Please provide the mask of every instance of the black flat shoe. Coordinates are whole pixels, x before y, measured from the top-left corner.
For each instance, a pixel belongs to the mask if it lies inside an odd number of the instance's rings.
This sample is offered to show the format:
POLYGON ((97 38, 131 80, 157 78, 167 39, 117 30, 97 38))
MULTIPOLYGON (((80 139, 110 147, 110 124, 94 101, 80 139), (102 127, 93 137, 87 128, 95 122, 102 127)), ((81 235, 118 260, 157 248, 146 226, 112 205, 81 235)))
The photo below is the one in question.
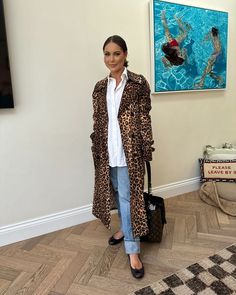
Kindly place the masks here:
POLYGON ((108 241, 109 245, 114 245, 118 244, 123 241, 124 237, 124 236, 119 239, 116 239, 112 236, 111 236, 108 241))
POLYGON ((142 268, 140 269, 138 269, 132 268, 130 261, 130 257, 128 253, 128 257, 130 265, 131 272, 134 278, 139 279, 141 279, 144 275, 144 267, 142 262, 140 258, 139 256, 139 258, 142 264, 142 268))

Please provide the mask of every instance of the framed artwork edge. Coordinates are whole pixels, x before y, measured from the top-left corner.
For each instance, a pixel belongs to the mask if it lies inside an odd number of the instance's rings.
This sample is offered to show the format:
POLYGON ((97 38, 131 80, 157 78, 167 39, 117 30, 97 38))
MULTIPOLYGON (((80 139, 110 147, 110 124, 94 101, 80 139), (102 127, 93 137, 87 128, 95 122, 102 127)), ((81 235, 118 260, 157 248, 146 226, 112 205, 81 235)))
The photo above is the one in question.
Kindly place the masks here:
POLYGON ((227 90, 226 86, 225 88, 213 89, 215 88, 209 89, 193 89, 181 90, 165 91, 155 92, 154 88, 153 90, 153 84, 151 87, 151 94, 154 95, 162 95, 176 93, 185 93, 200 92, 217 91, 225 91, 227 90))
MULTIPOLYGON (((154 95, 170 94, 175 93, 181 93, 198 92, 219 91, 226 91, 227 89, 228 66, 228 59, 227 57, 226 64, 226 83, 224 88, 211 88, 196 89, 176 90, 160 91, 156 91, 155 88, 155 62, 154 41, 154 16, 153 18, 154 12, 154 1, 156 0, 150 0, 149 5, 149 23, 150 43, 150 47, 151 53, 150 51, 151 66, 150 70, 151 84, 151 94, 154 95)), ((164 3, 174 4, 185 5, 190 7, 194 7, 204 9, 218 12, 218 11, 222 12, 227 13, 228 17, 228 20, 230 14, 228 11, 224 10, 219 10, 203 6, 197 4, 197 6, 184 3, 183 2, 183 1, 174 2, 170 1, 160 0, 160 2, 166 2, 164 3)), ((228 43, 228 28, 229 26, 227 22, 227 49, 226 53, 228 58, 228 52, 229 48, 228 43)))
POLYGON ((14 109, 15 106, 13 90, 13 85, 12 81, 11 68, 12 67, 10 58, 9 54, 8 41, 7 29, 6 24, 7 22, 6 17, 4 0, 0 0, 0 37, 1 41, 0 48, 1 52, 0 61, 0 112, 1 112, 8 109, 14 109))

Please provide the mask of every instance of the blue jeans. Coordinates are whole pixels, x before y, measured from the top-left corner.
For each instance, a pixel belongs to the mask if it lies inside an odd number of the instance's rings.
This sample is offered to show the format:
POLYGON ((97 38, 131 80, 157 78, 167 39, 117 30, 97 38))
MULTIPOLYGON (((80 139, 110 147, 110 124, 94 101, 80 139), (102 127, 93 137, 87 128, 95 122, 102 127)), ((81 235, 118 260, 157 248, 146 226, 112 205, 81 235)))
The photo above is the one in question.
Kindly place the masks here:
POLYGON ((116 201, 118 208, 118 214, 120 218, 120 228, 124 235, 124 244, 126 253, 129 254, 140 253, 140 238, 134 238, 132 228, 131 222, 130 205, 130 184, 128 170, 127 166, 123 167, 110 167, 110 174, 111 180, 115 194, 116 201))

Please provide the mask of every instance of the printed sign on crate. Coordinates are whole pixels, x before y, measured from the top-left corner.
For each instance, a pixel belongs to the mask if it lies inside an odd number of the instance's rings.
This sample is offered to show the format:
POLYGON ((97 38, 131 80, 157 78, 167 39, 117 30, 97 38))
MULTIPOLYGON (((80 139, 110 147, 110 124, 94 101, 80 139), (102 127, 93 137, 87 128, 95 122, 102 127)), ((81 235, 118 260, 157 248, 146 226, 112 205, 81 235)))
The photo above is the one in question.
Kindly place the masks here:
POLYGON ((236 160, 215 160, 199 159, 201 172, 201 180, 204 181, 208 181, 212 180, 217 181, 232 182, 236 182, 236 160))

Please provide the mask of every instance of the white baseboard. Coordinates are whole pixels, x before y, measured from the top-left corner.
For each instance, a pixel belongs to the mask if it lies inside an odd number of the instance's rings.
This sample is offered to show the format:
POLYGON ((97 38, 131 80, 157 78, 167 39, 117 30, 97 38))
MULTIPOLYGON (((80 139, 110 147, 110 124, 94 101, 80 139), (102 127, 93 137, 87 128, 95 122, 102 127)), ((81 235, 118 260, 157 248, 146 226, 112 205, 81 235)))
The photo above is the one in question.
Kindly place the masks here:
POLYGON ((0 227, 0 246, 2 246, 20 241, 55 231, 59 230, 89 221, 90 221, 96 218, 92 214, 92 204, 84 206, 52 214, 38 218, 32 219, 2 227, 0 227))
MULTIPOLYGON (((92 204, 88 205, 45 216, 5 226, 0 228, 0 246, 6 245, 41 235, 62 229, 96 219, 92 214, 92 204)), ((200 181, 199 177, 194 178, 165 185, 163 185, 153 189, 152 191, 154 195, 158 195, 164 198, 172 197, 178 195, 193 191, 198 190, 200 186, 200 181)))
POLYGON ((196 177, 194 178, 193 178, 177 182, 171 183, 154 188, 152 190, 153 195, 158 195, 164 198, 167 198, 179 195, 190 192, 198 190, 200 187, 200 177, 196 177))

